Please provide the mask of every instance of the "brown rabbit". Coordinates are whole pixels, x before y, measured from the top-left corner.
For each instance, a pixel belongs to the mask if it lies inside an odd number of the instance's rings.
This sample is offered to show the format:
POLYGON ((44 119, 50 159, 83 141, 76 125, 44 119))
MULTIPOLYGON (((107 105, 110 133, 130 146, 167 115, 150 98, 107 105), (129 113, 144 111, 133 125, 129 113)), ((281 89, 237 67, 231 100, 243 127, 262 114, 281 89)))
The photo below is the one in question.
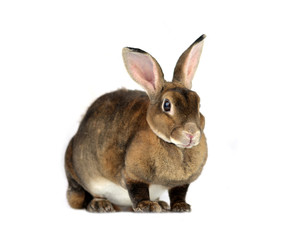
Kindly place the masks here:
POLYGON ((85 208, 91 212, 113 212, 121 207, 131 206, 135 212, 161 212, 169 210, 168 204, 158 200, 163 191, 168 190, 170 199, 170 211, 181 212, 190 211, 190 205, 186 203, 185 199, 189 184, 199 177, 207 158, 207 149, 206 138, 203 132, 205 121, 204 117, 199 111, 200 99, 196 92, 190 90, 195 72, 198 65, 203 46, 205 35, 201 35, 180 57, 175 68, 173 82, 166 82, 159 64, 151 55, 139 49, 129 48, 123 48, 123 57, 127 70, 132 78, 144 88, 147 93, 140 91, 120 90, 106 94, 97 99, 89 108, 79 127, 78 132, 71 140, 66 151, 65 160, 65 166, 68 182, 67 199, 72 208, 85 208))

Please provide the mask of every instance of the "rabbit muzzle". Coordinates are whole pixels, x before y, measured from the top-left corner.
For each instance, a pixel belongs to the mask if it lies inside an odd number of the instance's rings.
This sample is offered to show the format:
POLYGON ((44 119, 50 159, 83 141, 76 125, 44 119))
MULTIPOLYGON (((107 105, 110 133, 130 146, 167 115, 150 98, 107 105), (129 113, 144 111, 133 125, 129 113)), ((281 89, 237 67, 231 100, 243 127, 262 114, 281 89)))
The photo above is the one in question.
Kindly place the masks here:
POLYGON ((200 129, 193 123, 189 123, 182 127, 178 127, 176 128, 172 131, 170 139, 172 143, 181 148, 191 148, 198 145, 200 143, 201 133, 200 129))

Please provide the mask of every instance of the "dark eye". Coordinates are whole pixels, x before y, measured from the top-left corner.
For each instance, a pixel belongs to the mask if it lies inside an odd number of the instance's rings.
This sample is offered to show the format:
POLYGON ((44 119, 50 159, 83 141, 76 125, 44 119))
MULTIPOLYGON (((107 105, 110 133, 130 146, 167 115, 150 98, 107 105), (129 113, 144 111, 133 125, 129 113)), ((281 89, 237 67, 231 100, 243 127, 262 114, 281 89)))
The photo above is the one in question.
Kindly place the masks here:
POLYGON ((163 105, 163 109, 165 112, 169 112, 171 109, 171 104, 169 100, 167 99, 165 99, 163 105))

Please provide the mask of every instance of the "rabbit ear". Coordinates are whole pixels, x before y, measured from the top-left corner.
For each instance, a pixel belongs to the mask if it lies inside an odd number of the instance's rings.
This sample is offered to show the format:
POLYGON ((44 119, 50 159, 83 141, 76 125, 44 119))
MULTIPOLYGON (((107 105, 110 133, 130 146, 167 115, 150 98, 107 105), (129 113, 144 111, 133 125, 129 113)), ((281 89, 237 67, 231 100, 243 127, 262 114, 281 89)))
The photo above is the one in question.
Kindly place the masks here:
POLYGON ((145 89, 151 101, 155 99, 157 95, 161 90, 164 84, 164 77, 161 68, 155 59, 150 55, 144 51, 134 48, 129 48, 125 47, 127 48, 123 48, 122 54, 126 68, 131 77, 145 89))
POLYGON ((199 62, 203 47, 203 40, 207 36, 203 35, 197 39, 180 57, 177 63, 174 71, 173 82, 181 82, 186 88, 191 89, 192 85, 192 80, 196 71, 199 62))

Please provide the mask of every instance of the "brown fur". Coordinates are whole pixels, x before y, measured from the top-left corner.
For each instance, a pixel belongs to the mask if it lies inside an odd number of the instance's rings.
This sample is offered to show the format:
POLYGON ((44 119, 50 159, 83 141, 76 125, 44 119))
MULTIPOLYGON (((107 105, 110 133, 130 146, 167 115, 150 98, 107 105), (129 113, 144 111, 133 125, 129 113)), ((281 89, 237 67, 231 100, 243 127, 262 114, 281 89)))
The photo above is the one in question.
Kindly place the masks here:
MULTIPOLYGON (((193 91, 186 88, 183 81, 166 82, 158 64, 148 53, 128 49, 133 53, 145 55, 160 72, 160 74, 154 74, 154 82, 144 87, 149 95, 141 91, 134 91, 123 89, 103 95, 91 105, 82 121, 76 134, 69 144, 66 152, 65 167, 69 186, 67 194, 69 204, 74 208, 86 208, 90 211, 101 212, 119 210, 106 199, 100 199, 96 196, 91 197, 90 186, 92 180, 101 177, 127 189, 135 211, 149 211, 160 212, 167 209, 167 204, 159 201, 150 202, 148 188, 152 184, 165 186, 170 190, 171 208, 175 211, 190 211, 189 205, 184 202, 188 186, 192 182, 200 175, 207 158, 207 150, 206 139, 203 131, 205 123, 205 119, 199 111, 199 96, 193 91), (199 144, 190 148, 182 148, 165 140, 172 138, 179 142, 185 140, 182 134, 185 130, 192 135, 196 132, 200 132, 199 144), (162 111, 162 105, 166 98, 170 100, 174 111, 173 115, 162 111)), ((178 65, 183 65, 186 60, 181 57, 178 65)), ((133 71, 128 62, 125 57, 128 71, 133 71)))

